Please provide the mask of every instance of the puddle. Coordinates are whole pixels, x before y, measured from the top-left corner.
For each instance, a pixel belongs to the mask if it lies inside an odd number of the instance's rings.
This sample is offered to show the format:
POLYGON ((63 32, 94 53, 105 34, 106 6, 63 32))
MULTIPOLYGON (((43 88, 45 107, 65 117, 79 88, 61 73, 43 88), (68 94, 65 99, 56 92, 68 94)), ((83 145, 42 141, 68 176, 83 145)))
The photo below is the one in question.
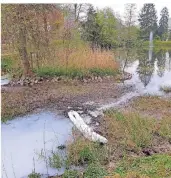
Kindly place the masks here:
POLYGON ((9 84, 10 80, 10 76, 7 74, 8 75, 1 76, 1 86, 9 84))
MULTIPOLYGON (((47 174, 46 163, 40 158, 40 154, 44 147, 45 142, 45 150, 47 151, 47 155, 53 149, 62 144, 65 144, 67 140, 72 139, 71 133, 72 129, 72 124, 69 119, 68 119, 63 116, 56 115, 55 113, 44 111, 38 114, 33 114, 23 117, 19 117, 13 120, 1 125, 2 143, 1 148, 2 158, 2 178, 6 178, 6 173, 9 178, 20 178, 25 177, 32 172, 34 168, 35 163, 35 171, 43 174, 47 174), (33 163, 33 159, 35 160, 33 163)), ((59 174, 63 174, 64 168, 58 170, 48 167, 48 174, 50 175, 59 174)))
POLYGON ((150 58, 144 57, 148 55, 148 51, 146 51, 147 54, 144 55, 143 58, 139 57, 140 59, 135 61, 127 66, 126 71, 132 74, 132 78, 129 80, 124 83, 126 84, 134 84, 136 88, 137 91, 141 94, 160 95, 165 95, 165 93, 159 89, 164 82, 167 86, 167 83, 170 87, 171 79, 171 59, 168 52, 164 53, 165 52, 159 53, 159 52, 156 54, 149 50, 150 56, 150 58))

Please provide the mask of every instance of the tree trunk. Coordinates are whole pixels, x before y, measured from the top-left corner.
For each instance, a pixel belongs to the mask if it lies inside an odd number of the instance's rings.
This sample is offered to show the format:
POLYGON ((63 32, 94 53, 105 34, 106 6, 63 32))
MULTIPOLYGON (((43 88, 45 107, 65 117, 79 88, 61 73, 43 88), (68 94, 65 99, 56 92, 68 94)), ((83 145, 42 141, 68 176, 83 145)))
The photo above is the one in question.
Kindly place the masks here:
POLYGON ((17 6, 19 7, 18 10, 18 20, 20 21, 19 30, 19 37, 18 41, 19 45, 18 46, 19 54, 23 64, 24 70, 24 75, 26 76, 31 75, 32 72, 31 71, 30 66, 29 59, 27 51, 26 42, 26 31, 27 33, 26 26, 24 20, 24 9, 25 11, 24 5, 20 4, 22 5, 17 6))
POLYGON ((48 27, 47 18, 45 10, 44 9, 43 17, 44 25, 45 37, 45 41, 47 48, 49 43, 48 34, 48 27))

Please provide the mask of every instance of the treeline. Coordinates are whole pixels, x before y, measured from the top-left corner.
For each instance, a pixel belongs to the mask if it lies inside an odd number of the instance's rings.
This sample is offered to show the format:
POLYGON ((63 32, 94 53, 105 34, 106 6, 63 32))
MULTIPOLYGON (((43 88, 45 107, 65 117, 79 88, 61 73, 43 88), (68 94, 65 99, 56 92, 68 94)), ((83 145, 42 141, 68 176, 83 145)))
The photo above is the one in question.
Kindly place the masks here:
POLYGON ((17 53, 22 62, 25 76, 31 74, 34 67, 41 68, 43 59, 53 60, 57 60, 57 58, 63 59, 67 68, 70 59, 73 54, 81 48, 86 48, 88 44, 93 51, 98 50, 102 51, 107 50, 111 50, 118 47, 129 48, 135 47, 139 44, 139 40, 148 40, 151 30, 154 34, 154 37, 158 39, 164 40, 168 39, 168 21, 169 17, 168 10, 166 7, 162 9, 159 24, 157 24, 157 17, 154 4, 145 4, 138 17, 139 25, 137 25, 136 4, 126 4, 124 18, 122 18, 110 8, 105 8, 101 10, 97 9, 90 4, 2 4, 1 8, 2 36, 2 52, 4 51, 3 44, 9 50, 14 53, 17 53))
POLYGON ((139 23, 140 27, 140 37, 145 40, 148 40, 150 32, 153 32, 154 36, 155 39, 162 40, 166 40, 170 38, 171 38, 171 34, 168 28, 169 14, 168 9, 169 8, 165 7, 161 10, 160 16, 159 23, 158 22, 157 12, 154 4, 144 4, 143 8, 142 8, 138 18, 139 23))

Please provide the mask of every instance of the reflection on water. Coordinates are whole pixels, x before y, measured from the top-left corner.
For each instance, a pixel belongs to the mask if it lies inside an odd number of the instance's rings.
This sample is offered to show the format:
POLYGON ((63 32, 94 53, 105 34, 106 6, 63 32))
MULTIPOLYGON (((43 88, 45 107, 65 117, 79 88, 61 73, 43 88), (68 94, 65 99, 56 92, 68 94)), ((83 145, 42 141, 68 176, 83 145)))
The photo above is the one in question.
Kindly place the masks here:
POLYGON ((132 73, 133 76, 131 80, 126 82, 126 83, 131 84, 135 84, 136 87, 139 92, 144 93, 154 94, 158 93, 163 94, 160 90, 160 85, 163 83, 169 84, 171 80, 171 51, 166 51, 161 49, 156 51, 152 48, 148 49, 142 49, 144 48, 136 50, 136 57, 134 57, 134 60, 126 61, 127 65, 125 70, 128 72, 132 73))

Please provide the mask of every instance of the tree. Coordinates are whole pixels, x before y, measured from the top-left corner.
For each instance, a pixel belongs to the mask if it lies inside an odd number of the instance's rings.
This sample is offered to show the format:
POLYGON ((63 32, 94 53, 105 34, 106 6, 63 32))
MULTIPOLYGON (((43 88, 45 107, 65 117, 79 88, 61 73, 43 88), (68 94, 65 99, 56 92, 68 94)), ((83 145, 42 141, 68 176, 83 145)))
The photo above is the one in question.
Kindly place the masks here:
POLYGON ((141 32, 140 34, 142 39, 147 40, 149 39, 150 32, 152 31, 154 35, 154 37, 157 33, 157 17, 156 13, 155 6, 154 4, 144 4, 143 8, 142 8, 140 13, 139 16, 138 20, 140 24, 140 28, 141 32))
MULTIPOLYGON (((138 76, 139 74, 139 79, 140 79, 144 86, 145 88, 148 85, 151 80, 152 75, 154 71, 154 64, 155 58, 153 51, 152 53, 152 57, 150 61, 149 58, 149 51, 145 49, 138 49, 137 54, 138 54, 139 64, 137 70, 138 76)), ((150 48, 149 50, 151 50, 150 48)))
MULTIPOLYGON (((49 49, 49 41, 53 39, 51 39, 51 34, 54 37, 55 32, 59 26, 58 20, 60 19, 60 14, 59 10, 56 5, 52 4, 2 4, 2 30, 3 38, 5 38, 5 43, 13 43, 16 51, 14 52, 18 52, 20 58, 22 62, 24 71, 24 75, 31 75, 31 67, 33 67, 32 62, 32 53, 34 53, 34 56, 38 56, 35 58, 42 58, 42 54, 45 58, 45 53, 47 53, 49 49)), ((50 53, 46 56, 50 57, 50 53)), ((37 68, 39 65, 37 61, 37 68)))
POLYGON ((123 30, 124 32, 123 37, 124 37, 123 41, 125 42, 124 46, 129 48, 132 47, 132 46, 135 42, 137 38, 138 31, 136 25, 135 27, 136 19, 136 4, 126 4, 125 9, 125 17, 124 15, 125 22, 123 30))
POLYGON ((98 25, 99 25, 100 29, 100 33, 99 44, 102 50, 103 49, 110 49, 116 45, 117 41, 117 31, 116 22, 117 20, 114 14, 112 9, 108 8, 106 8, 97 12, 96 20, 98 25))
POLYGON ((96 18, 97 14, 92 5, 90 5, 88 9, 87 16, 87 17, 86 21, 82 23, 83 31, 82 36, 84 40, 85 38, 85 40, 90 42, 91 44, 92 49, 96 48, 98 47, 98 43, 100 38, 100 32, 101 30, 99 25, 96 20, 96 18))
POLYGON ((161 15, 160 13, 161 17, 159 23, 158 34, 162 40, 166 40, 167 37, 166 36, 168 33, 168 28, 169 14, 168 9, 169 8, 165 7, 161 10, 161 15))
POLYGON ((15 43, 17 47, 24 69, 24 74, 26 75, 30 75, 31 73, 29 60, 27 46, 27 42, 28 28, 27 28, 31 19, 29 15, 30 15, 30 11, 29 11, 31 6, 23 4, 11 5, 4 4, 3 6, 2 4, 2 10, 3 14, 2 21, 2 27, 3 31, 4 31, 9 28, 8 32, 6 34, 8 41, 11 42, 12 40, 16 42, 15 43), (10 37, 12 34, 12 38, 10 37))

